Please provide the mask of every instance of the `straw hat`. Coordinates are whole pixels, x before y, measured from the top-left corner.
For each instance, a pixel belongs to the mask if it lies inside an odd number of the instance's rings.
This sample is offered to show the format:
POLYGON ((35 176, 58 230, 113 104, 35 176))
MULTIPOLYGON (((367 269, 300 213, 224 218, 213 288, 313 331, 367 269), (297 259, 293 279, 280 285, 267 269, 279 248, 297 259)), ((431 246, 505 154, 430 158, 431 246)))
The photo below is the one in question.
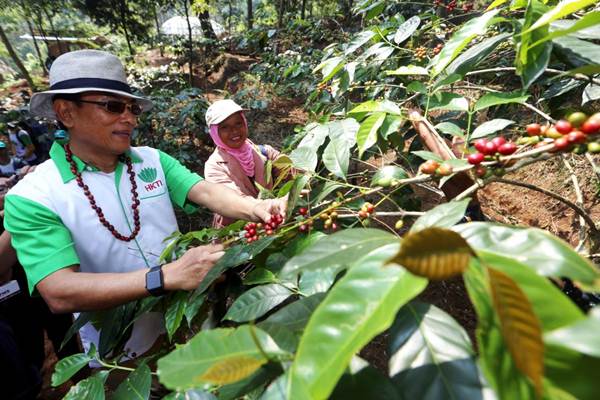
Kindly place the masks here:
POLYGON ((66 53, 58 57, 52 64, 49 75, 50 83, 50 90, 33 94, 30 103, 30 112, 34 115, 53 119, 57 119, 52 106, 52 98, 57 94, 72 94, 93 91, 105 92, 135 99, 145 112, 152 108, 152 102, 147 99, 133 95, 130 87, 127 82, 125 71, 122 63, 117 57, 107 52, 95 50, 81 50, 66 53))

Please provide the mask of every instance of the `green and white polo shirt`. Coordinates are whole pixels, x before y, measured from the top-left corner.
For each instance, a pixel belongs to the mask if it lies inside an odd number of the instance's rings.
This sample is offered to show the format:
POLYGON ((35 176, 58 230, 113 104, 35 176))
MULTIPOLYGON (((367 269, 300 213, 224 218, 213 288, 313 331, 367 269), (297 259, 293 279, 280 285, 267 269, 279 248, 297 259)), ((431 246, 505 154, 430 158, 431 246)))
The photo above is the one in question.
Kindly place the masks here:
MULTIPOLYGON (((128 154, 132 160, 140 203, 140 216, 141 230, 132 242, 119 241, 102 225, 72 173, 63 147, 55 142, 50 151, 50 159, 41 164, 10 190, 5 199, 5 228, 12 234, 12 243, 27 274, 30 292, 34 292, 38 282, 59 269, 79 264, 81 272, 127 272, 157 265, 159 256, 167 245, 162 241, 178 229, 173 203, 191 213, 197 208, 186 200, 188 192, 202 178, 181 165, 176 159, 158 150, 147 147, 132 147, 128 154)), ((115 171, 111 173, 103 172, 74 156, 77 167, 108 221, 121 233, 127 237, 133 231, 132 188, 126 165, 119 162, 115 171)), ((158 336, 165 331, 161 314, 154 313, 138 320, 126 348, 130 357, 136 357, 150 348, 158 336)), ((98 332, 89 324, 82 328, 80 333, 86 352, 91 342, 98 344, 98 332)))

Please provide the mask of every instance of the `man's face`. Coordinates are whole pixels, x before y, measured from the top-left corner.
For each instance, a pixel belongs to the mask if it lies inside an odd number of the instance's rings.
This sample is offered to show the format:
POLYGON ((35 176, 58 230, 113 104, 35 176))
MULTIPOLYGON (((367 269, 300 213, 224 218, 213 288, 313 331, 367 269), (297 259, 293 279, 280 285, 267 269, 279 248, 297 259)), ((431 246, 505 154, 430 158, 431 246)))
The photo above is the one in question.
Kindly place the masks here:
MULTIPOLYGON (((137 125, 137 117, 127 108, 121 113, 110 112, 102 105, 86 103, 80 103, 79 107, 73 103, 70 109, 72 114, 69 129, 72 141, 76 141, 80 144, 101 153, 107 153, 115 155, 120 155, 129 149, 132 132, 137 125)), ((81 100, 97 102, 117 101, 129 104, 134 103, 133 99, 105 93, 93 92, 81 94, 81 100)))
POLYGON ((232 148, 240 148, 246 140, 248 136, 248 132, 242 116, 241 112, 237 112, 218 124, 218 129, 219 135, 224 144, 232 148))

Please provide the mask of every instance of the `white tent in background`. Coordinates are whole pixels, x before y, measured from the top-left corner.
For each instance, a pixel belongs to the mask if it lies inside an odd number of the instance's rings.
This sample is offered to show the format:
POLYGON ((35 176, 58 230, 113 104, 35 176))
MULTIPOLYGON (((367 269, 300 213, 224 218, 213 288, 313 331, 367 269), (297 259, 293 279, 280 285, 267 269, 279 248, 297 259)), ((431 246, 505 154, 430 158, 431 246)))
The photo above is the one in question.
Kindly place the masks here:
MULTIPOLYGON (((173 35, 188 36, 188 28, 185 17, 181 16, 176 16, 169 19, 162 24, 160 29, 162 34, 173 35)), ((199 18, 195 17, 189 17, 189 20, 193 36, 201 36, 203 35, 199 18)), ((211 19, 210 22, 214 31, 218 38, 222 38, 226 34, 224 27, 217 22, 211 19)))

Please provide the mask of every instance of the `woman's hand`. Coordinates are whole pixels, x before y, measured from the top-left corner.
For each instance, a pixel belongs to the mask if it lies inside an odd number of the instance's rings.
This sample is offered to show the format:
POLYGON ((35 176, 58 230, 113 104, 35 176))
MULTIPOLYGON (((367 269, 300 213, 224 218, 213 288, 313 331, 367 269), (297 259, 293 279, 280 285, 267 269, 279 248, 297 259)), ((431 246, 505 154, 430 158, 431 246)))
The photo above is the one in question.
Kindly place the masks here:
POLYGON ((272 215, 280 215, 285 218, 287 207, 288 196, 280 198, 261 200, 257 200, 252 210, 253 216, 252 220, 256 222, 258 221, 269 222, 272 215))

